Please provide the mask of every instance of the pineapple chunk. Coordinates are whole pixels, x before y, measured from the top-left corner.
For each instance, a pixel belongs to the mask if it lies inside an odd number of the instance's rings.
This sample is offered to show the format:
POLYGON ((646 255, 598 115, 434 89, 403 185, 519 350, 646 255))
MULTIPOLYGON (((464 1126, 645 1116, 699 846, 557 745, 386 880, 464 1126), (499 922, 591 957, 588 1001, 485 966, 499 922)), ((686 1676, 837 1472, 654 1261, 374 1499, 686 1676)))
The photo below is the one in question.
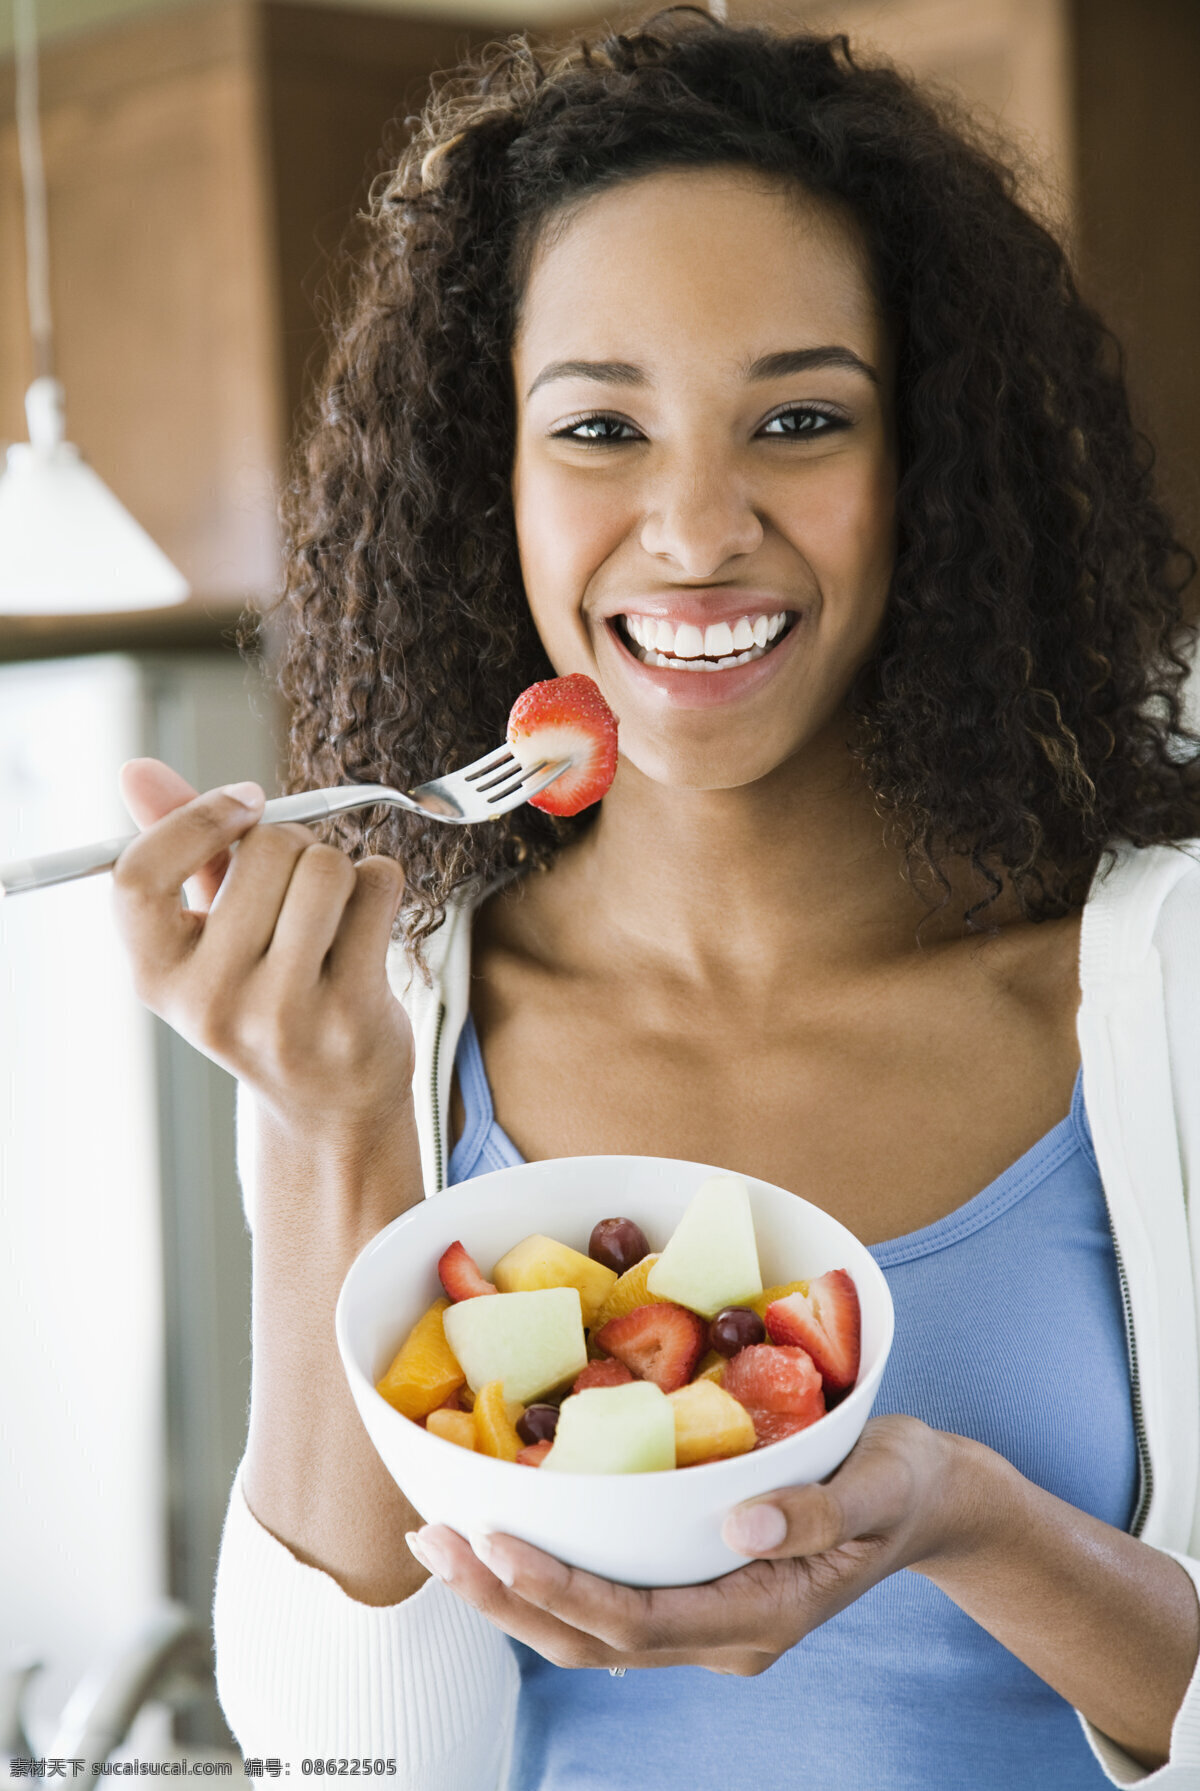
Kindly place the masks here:
POLYGON ((746 1301, 746 1305, 764 1319, 767 1306, 778 1300, 798 1292, 807 1297, 809 1289, 809 1280, 799 1280, 784 1284, 780 1284, 767 1288, 760 1294, 746 1301))
POLYGON ((710 1380, 721 1386, 728 1359, 715 1350, 711 1350, 701 1359, 692 1380, 710 1380))
POLYGON ((440 1408, 429 1414, 425 1427, 428 1432, 471 1451, 475 1451, 477 1442, 475 1420, 471 1413, 440 1408))
POLYGON ((492 1270, 492 1281, 501 1293, 530 1292, 555 1287, 574 1287, 579 1291, 584 1325, 590 1327, 617 1279, 615 1271, 579 1252, 547 1236, 535 1233, 517 1244, 502 1257, 492 1270))
POLYGON ((401 1414, 411 1419, 426 1417, 464 1383, 466 1377, 445 1336, 443 1316, 451 1303, 445 1298, 439 1298, 416 1323, 377 1386, 379 1394, 401 1414))
POLYGON ((754 1424, 746 1409, 712 1379, 694 1381, 667 1396, 674 1411, 676 1464, 680 1468, 714 1458, 727 1458, 754 1450, 756 1439, 754 1424))
POLYGON ((594 1321, 594 1328, 599 1329, 612 1318, 623 1316, 641 1306, 656 1303, 656 1297, 649 1292, 646 1285, 650 1271, 659 1260, 658 1253, 650 1253, 616 1280, 594 1321))
POLYGON ((495 1380, 484 1385, 477 1395, 473 1413, 469 1415, 474 1431, 478 1452, 505 1461, 514 1462, 523 1445, 515 1426, 523 1408, 519 1401, 505 1402, 503 1381, 495 1380))

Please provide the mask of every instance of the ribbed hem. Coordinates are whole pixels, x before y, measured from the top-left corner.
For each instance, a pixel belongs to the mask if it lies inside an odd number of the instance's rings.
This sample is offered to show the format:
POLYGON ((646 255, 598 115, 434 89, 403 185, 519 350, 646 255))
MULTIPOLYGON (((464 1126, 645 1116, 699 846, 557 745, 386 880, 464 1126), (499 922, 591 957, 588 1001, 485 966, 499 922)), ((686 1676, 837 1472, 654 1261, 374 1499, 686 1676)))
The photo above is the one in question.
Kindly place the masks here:
POLYGON ((218 1692, 227 1721, 244 1755, 287 1760, 298 1777, 302 1758, 338 1756, 396 1761, 395 1791, 499 1791, 507 1775, 518 1684, 517 1664, 505 1637, 435 1580, 398 1606, 370 1607, 354 1602, 328 1575, 301 1563, 253 1517, 245 1501, 239 1469, 226 1519, 213 1603, 218 1692))
MULTIPOLYGON (((1099 1763, 1112 1783, 1122 1787, 1137 1786, 1156 1791, 1200 1791, 1200 1664, 1199 1660, 1172 1727, 1169 1759, 1163 1766, 1152 1771, 1142 1767, 1085 1719, 1080 1718, 1086 1737, 1099 1763)), ((1181 1565, 1190 1576, 1200 1599, 1200 1560, 1169 1550, 1161 1550, 1181 1565)))

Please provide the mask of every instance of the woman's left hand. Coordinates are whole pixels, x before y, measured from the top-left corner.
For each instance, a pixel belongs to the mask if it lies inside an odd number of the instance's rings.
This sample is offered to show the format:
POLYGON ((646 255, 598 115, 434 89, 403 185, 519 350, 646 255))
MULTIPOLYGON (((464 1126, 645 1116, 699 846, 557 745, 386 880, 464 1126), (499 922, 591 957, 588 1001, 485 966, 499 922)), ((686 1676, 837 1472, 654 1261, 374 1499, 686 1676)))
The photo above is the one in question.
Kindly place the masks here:
POLYGON ((764 1671, 796 1642, 889 1574, 957 1544, 962 1523, 981 1516, 961 1494, 956 1439, 903 1415, 871 1419, 847 1460, 825 1483, 781 1489, 732 1509, 722 1529, 726 1543, 753 1562, 705 1585, 646 1590, 626 1586, 581 1572, 510 1536, 473 1537, 474 1549, 446 1525, 425 1526, 409 1543, 418 1559, 491 1622, 553 1663, 568 1668, 702 1666, 716 1672, 750 1677, 764 1671))

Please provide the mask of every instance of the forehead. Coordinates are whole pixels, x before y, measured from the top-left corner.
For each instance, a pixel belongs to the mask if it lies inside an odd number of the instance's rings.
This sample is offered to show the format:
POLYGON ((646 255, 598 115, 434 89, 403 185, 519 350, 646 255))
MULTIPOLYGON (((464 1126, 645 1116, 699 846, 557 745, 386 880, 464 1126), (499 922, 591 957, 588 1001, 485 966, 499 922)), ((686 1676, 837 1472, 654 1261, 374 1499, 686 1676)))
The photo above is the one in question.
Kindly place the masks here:
POLYGON ((724 344, 731 359, 810 342, 843 342, 878 364, 884 334, 865 242, 855 221, 843 209, 809 194, 800 184, 733 167, 658 172, 626 181, 556 215, 543 229, 532 255, 513 348, 518 380, 533 371, 532 361, 570 354, 635 358, 639 341, 651 358, 684 353, 699 339, 709 354, 724 344))

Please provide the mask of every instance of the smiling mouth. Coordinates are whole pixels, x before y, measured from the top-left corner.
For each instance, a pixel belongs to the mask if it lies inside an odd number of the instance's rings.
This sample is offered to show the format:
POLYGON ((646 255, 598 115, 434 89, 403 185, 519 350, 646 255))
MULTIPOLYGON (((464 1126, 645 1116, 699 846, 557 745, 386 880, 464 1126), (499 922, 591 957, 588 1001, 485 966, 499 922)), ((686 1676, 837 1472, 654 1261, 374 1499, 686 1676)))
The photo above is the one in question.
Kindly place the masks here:
POLYGON ((704 629, 690 623, 673 623, 665 619, 631 613, 619 615, 612 620, 623 643, 642 664, 661 669, 714 672, 741 666, 768 655, 784 639, 798 618, 795 612, 745 614, 734 623, 723 622, 710 624, 704 629))

